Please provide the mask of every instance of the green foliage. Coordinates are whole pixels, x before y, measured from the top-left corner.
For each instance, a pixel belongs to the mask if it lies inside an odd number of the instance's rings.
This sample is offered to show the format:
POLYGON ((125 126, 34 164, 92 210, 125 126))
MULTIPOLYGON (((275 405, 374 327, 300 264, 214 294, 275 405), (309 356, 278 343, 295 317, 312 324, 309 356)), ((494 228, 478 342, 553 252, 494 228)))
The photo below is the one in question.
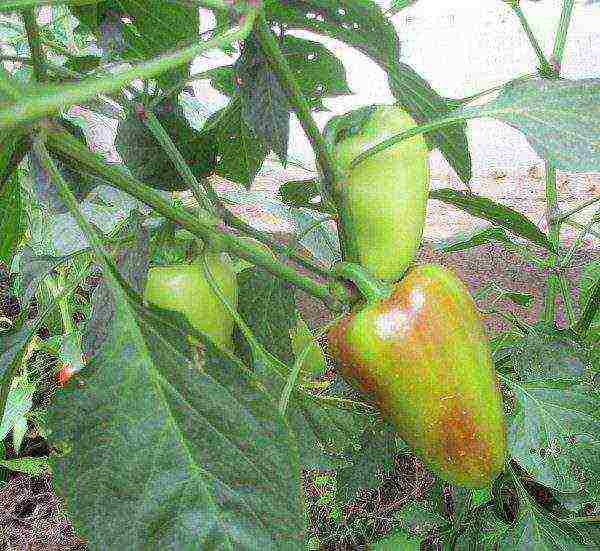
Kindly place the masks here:
MULTIPOLYGON (((343 224, 321 180, 323 162, 338 138, 361 129, 360 115, 320 138, 282 81, 282 67, 267 55, 249 26, 229 34, 225 29, 252 19, 251 3, 208 0, 219 28, 201 35, 198 3, 125 0, 55 2, 15 1, 2 3, 0 25, 3 54, 34 59, 0 67, 0 289, 18 297, 21 316, 9 314, 0 295, 0 478, 12 471, 39 478, 52 469, 53 481, 76 532, 93 549, 292 549, 349 548, 415 550, 431 543, 449 551, 592 549, 600 547, 600 532, 593 523, 600 503, 600 392, 600 266, 596 260, 583 269, 574 324, 557 330, 552 319, 519 321, 520 307, 533 319, 536 293, 487 282, 479 297, 491 299, 495 312, 507 307, 516 327, 491 338, 493 358, 504 396, 510 457, 494 485, 473 491, 433 481, 364 396, 349 388, 298 312, 294 288, 354 291, 327 272, 342 257, 336 228, 343 224), (285 241, 307 258, 300 271, 282 254, 251 261, 238 259, 240 287, 239 317, 247 327, 236 331, 236 353, 223 349, 178 314, 147 306, 141 299, 149 264, 179 264, 196 258, 204 242, 227 249, 244 231, 210 219, 190 203, 188 190, 170 157, 144 124, 144 108, 153 111, 201 186, 208 182, 216 188, 215 216, 224 208, 258 212, 293 229, 285 241), (286 165, 291 112, 296 114, 315 148, 319 174, 282 184, 276 199, 251 186, 271 152, 286 165), (67 112, 74 105, 89 110, 96 124, 117 124, 116 146, 125 166, 116 168, 91 154, 82 129, 67 112), (223 109, 189 91, 191 63, 201 66, 198 76, 231 99, 223 109), (47 139, 51 157, 76 201, 66 203, 46 165, 30 150, 33 142, 47 139), (381 475, 398 466, 398 458, 415 476, 415 488, 401 488, 396 503, 385 503, 390 481, 381 475), (36 9, 44 3, 53 19, 29 37, 17 9, 36 9), (231 55, 230 65, 216 68, 203 56, 216 47, 231 55), (55 361, 76 373, 65 387, 57 390, 55 361), (31 434, 47 439, 50 457, 31 454, 31 434), (307 523, 307 494, 316 489, 316 514, 307 523), (215 175, 242 185, 224 191, 215 175), (301 366, 294 363, 308 344, 310 352, 301 366), (58 148, 57 125, 69 133, 58 148), (48 76, 43 83, 34 80, 42 65, 48 76)), ((469 98, 447 99, 402 59, 399 37, 390 19, 417 0, 393 0, 385 12, 372 0, 264 0, 267 24, 311 112, 326 111, 329 99, 352 93, 336 51, 318 42, 324 36, 359 50, 385 71, 394 100, 420 124, 436 121, 424 135, 430 150, 438 148, 464 183, 472 177, 466 122, 490 116, 520 131, 549 167, 572 172, 599 172, 599 79, 517 79, 504 85, 496 99, 474 106, 469 98)), ((561 242, 518 211, 477 195, 452 189, 435 189, 429 196, 492 224, 437 244, 438 251, 456 252, 494 243, 518 253, 539 270, 560 264, 566 259, 561 242)), ((556 221, 550 170, 547 191, 551 227, 556 221)), ((564 304, 574 283, 563 269, 564 304)), ((247 220, 256 230, 261 222, 257 216, 247 220)))
MULTIPOLYGON (((127 118, 119 123, 115 145, 125 164, 135 176, 148 185, 157 189, 172 191, 188 189, 188 187, 166 153, 155 139, 140 117, 135 113, 130 113, 127 118)), ((194 175, 199 179, 213 173, 216 154, 212 138, 191 128, 185 118, 181 107, 169 99, 159 104, 153 112, 190 167, 194 175)))

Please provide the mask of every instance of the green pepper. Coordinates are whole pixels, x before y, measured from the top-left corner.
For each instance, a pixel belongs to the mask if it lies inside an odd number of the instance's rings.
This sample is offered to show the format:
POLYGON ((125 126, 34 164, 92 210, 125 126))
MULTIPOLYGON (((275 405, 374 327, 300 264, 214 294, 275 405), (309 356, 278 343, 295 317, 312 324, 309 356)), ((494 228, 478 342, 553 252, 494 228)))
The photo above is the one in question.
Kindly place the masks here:
POLYGON ((428 160, 429 151, 422 134, 395 144, 361 162, 352 169, 351 164, 359 154, 393 136, 416 126, 414 120, 400 108, 395 106, 375 106, 361 109, 344 116, 346 121, 333 120, 325 135, 333 145, 334 160, 342 176, 339 187, 333 194, 343 228, 342 243, 344 247, 344 260, 362 265, 378 278, 388 281, 397 281, 411 263, 421 242, 425 219, 430 179, 428 160))
MULTIPOLYGON (((149 304, 182 313, 194 328, 207 335, 218 344, 229 349, 233 349, 232 336, 234 322, 228 311, 210 287, 201 264, 194 263, 170 266, 161 266, 150 268, 144 296, 149 304)), ((214 279, 228 301, 235 309, 237 305, 237 285, 235 272, 230 261, 221 254, 211 252, 206 255, 207 264, 214 279)))
POLYGON ((451 272, 437 265, 423 265, 410 270, 403 280, 391 287, 387 297, 375 299, 351 312, 329 331, 328 339, 333 357, 339 360, 342 373, 347 380, 371 397, 408 445, 441 478, 454 484, 470 488, 479 488, 489 485, 503 469, 506 450, 505 424, 501 395, 498 388, 488 339, 471 296, 461 281, 451 272))

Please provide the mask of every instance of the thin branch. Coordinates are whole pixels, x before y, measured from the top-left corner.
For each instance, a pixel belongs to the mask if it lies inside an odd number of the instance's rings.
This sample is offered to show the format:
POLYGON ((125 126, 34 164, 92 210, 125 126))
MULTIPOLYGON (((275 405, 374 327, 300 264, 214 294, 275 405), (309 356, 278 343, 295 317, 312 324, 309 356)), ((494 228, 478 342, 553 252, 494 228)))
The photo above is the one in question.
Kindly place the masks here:
POLYGON ((39 28, 36 17, 36 8, 31 9, 23 10, 22 16, 26 32, 33 65, 33 69, 35 80, 39 82, 46 82, 46 57, 42 48, 39 28))

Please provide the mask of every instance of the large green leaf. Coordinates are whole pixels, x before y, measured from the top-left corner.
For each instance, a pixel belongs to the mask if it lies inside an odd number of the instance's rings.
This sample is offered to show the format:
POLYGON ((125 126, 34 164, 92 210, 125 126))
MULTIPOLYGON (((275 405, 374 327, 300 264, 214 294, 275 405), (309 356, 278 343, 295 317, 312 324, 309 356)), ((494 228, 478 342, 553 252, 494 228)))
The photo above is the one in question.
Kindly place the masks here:
POLYGON ((568 524, 559 524, 530 498, 523 495, 520 500, 520 506, 517 518, 513 526, 507 531, 502 539, 498 544, 498 549, 509 551, 582 551, 594 548, 588 546, 590 542, 583 532, 579 532, 576 527, 569 528, 568 524))
POLYGON ((509 449, 514 460, 538 482, 550 488, 564 492, 579 491, 581 484, 577 473, 587 471, 597 478, 600 474, 600 398, 588 385, 548 380, 520 382, 508 377, 502 377, 516 400, 515 410, 509 419, 508 432, 509 449))
POLYGON ((476 217, 487 220, 510 231, 514 234, 553 252, 553 247, 545 234, 532 222, 526 217, 514 209, 495 202, 490 199, 470 193, 447 188, 430 191, 430 198, 450 204, 476 217))
POLYGON ((551 379, 578 382, 583 382, 591 377, 591 368, 588 351, 580 344, 570 339, 566 335, 556 331, 545 331, 531 330, 513 349, 513 366, 521 381, 527 382, 551 379))
MULTIPOLYGON (((399 104, 403 106, 414 118, 418 123, 423 124, 440 117, 447 115, 455 106, 452 102, 440 96, 427 81, 406 64, 395 62, 388 70, 388 77, 391 90, 399 104)), ((462 123, 424 134, 430 145, 439 147, 446 158, 463 182, 469 182, 472 176, 471 167, 471 160, 466 132, 466 123, 462 123)))
POLYGON ((441 252, 447 253, 470 249, 493 242, 497 242, 507 244, 512 244, 513 242, 508 236, 504 229, 494 226, 490 226, 483 229, 479 229, 467 235, 460 234, 452 236, 451 238, 441 241, 435 242, 435 249, 441 252))
MULTIPOLYGON (((124 58, 138 60, 148 59, 189 44, 198 39, 199 29, 199 13, 196 6, 177 2, 165 2, 161 0, 146 0, 142 2, 135 0, 116 0, 117 10, 128 16, 133 23, 124 27, 124 34, 127 46, 123 54, 124 58)), ((166 87, 189 75, 189 64, 157 77, 161 86, 166 87)))
POLYGON ((566 171, 579 172, 600 171, 600 145, 599 141, 600 115, 600 79, 562 80, 538 79, 507 85, 499 97, 482 106, 463 108, 460 112, 472 116, 489 116, 509 124, 524 133, 534 150, 543 158, 549 161, 558 168, 566 171))
POLYGON ((113 272, 111 290, 115 298, 115 312, 107 334, 85 372, 80 384, 70 384, 57 397, 49 414, 50 444, 68 452, 52 460, 55 487, 66 501, 71 520, 92 549, 238 549, 242 550, 302 548, 305 524, 297 449, 293 437, 278 411, 275 403, 240 362, 216 349, 209 339, 201 335, 205 349, 205 367, 201 371, 193 361, 187 336, 192 330, 182 316, 144 307, 117 274, 113 272))
POLYGON ((22 218, 20 179, 17 173, 14 173, 12 177, 0 188, 0 261, 10 266, 18 244, 23 236, 26 229, 26 226, 22 218))
MULTIPOLYGON (((45 208, 54 213, 66 213, 69 209, 64 203, 54 183, 45 169, 39 161, 33 149, 29 154, 33 182, 32 188, 39 203, 45 208)), ((98 184, 98 180, 92 177, 81 167, 71 159, 65 158, 59 155, 51 154, 52 158, 63 178, 69 185, 78 201, 82 201, 98 184)), ((67 120, 63 119, 60 124, 73 136, 85 144, 86 140, 85 135, 81 128, 67 120)))

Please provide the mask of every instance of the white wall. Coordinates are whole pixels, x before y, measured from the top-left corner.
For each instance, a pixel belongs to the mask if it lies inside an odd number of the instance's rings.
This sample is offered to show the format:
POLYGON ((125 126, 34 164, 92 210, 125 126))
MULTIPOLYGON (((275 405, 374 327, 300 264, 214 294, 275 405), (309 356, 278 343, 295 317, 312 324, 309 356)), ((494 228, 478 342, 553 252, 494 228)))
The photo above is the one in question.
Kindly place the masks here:
MULTIPOLYGON (((465 97, 500 84, 514 77, 535 71, 537 59, 515 16, 502 0, 419 0, 415 5, 400 12, 392 19, 401 40, 401 57, 427 79, 440 94, 450 97, 465 97)), ((521 134, 494 120, 478 120, 469 122, 469 133, 475 176, 497 171, 509 172, 522 170, 538 160, 521 134)), ((365 104, 393 101, 383 71, 368 58, 339 42, 327 39, 322 41, 344 61, 350 88, 355 95, 325 101, 332 112, 316 115, 321 127, 331 116, 365 104)), ((576 2, 563 67, 563 75, 571 78, 600 77, 600 4, 591 5, 581 0, 576 2)), ((545 0, 535 2, 524 0, 521 4, 545 51, 550 55, 562 4, 562 0, 545 0)), ((312 165, 312 152, 296 121, 292 129, 291 153, 312 165)), ((434 173, 443 174, 451 170, 439 154, 432 159, 434 173)), ((384 7, 390 2, 380 1, 384 7)))

